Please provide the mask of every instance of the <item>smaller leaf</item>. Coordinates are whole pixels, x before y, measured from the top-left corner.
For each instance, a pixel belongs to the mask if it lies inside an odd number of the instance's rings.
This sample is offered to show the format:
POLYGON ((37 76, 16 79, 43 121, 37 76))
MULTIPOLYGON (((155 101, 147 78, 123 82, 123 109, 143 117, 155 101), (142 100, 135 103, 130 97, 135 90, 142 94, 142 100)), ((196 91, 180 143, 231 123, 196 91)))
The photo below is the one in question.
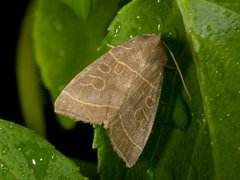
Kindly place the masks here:
POLYGON ((27 11, 26 16, 23 21, 22 26, 21 32, 18 45, 17 57, 16 64, 16 75, 17 80, 18 90, 21 106, 22 111, 25 123, 26 126, 36 131, 39 135, 45 136, 45 126, 43 100, 41 89, 41 85, 39 76, 35 62, 32 45, 32 39, 31 35, 32 29, 33 16, 35 8, 35 3, 31 3, 27 11))
POLYGON ((84 21, 87 21, 90 15, 92 6, 92 0, 80 0, 82 1, 76 0, 70 0, 72 1, 66 0, 58 0, 68 5, 78 16, 82 17, 84 21))
POLYGON ((0 120, 0 160, 0 179, 87 179, 79 173, 78 169, 69 159, 64 156, 59 152, 50 144, 39 136, 27 129, 11 122, 0 120))

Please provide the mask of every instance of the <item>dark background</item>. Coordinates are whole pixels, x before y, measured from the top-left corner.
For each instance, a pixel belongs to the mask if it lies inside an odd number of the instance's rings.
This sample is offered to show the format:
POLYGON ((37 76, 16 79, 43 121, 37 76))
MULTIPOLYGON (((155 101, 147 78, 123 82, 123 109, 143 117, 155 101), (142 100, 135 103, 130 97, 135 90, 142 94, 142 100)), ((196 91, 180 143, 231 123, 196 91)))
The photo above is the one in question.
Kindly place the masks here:
MULTIPOLYGON (((0 90, 0 118, 7 120, 13 121, 19 124, 24 125, 24 121, 21 112, 17 88, 16 75, 15 69, 16 55, 16 51, 19 33, 20 33, 21 23, 30 0, 16 0, 14 1, 3 1, 1 4, 1 42, 0 81, 1 85, 0 90)), ((64 154, 68 156, 83 159, 83 160, 96 161, 96 151, 92 149, 93 129, 91 125, 84 124, 79 122, 76 127, 70 131, 64 130, 58 123, 56 119, 54 114, 52 105, 49 101, 45 108, 46 110, 45 114, 47 127, 47 137, 48 141, 52 143, 56 148, 64 154)), ((46 90, 44 90, 46 97, 50 97, 49 96, 46 90)))

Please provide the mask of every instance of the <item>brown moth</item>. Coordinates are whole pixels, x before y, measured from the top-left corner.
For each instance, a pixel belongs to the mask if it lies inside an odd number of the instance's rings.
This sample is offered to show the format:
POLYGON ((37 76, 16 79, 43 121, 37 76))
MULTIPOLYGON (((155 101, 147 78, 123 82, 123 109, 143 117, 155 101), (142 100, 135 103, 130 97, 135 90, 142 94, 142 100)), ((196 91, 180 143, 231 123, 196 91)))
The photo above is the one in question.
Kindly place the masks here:
POLYGON ((131 167, 135 164, 143 150, 151 132, 155 117, 159 101, 162 85, 164 67, 168 58, 165 53, 159 36, 153 35, 140 35, 120 45, 114 47, 87 67, 74 78, 62 91, 55 103, 55 112, 66 115, 74 119, 93 124, 98 124, 110 129, 109 137, 115 150, 125 163, 127 167, 131 167))

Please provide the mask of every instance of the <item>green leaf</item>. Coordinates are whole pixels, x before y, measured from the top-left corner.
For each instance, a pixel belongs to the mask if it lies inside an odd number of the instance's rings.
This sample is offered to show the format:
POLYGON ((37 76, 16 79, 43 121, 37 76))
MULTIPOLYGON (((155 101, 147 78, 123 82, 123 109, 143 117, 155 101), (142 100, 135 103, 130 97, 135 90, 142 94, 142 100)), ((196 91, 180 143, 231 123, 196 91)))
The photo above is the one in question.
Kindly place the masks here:
POLYGON ((20 100, 21 107, 24 119, 25 125, 30 128, 36 131, 39 135, 45 136, 45 127, 43 99, 43 95, 41 91, 41 84, 37 68, 35 63, 34 54, 32 46, 32 30, 33 16, 35 8, 35 3, 32 3, 29 7, 23 22, 20 36, 18 46, 17 58, 16 67, 16 75, 20 100))
POLYGON ((119 44, 138 34, 151 33, 161 33, 162 38, 169 47, 180 65, 183 76, 191 95, 192 101, 188 99, 176 72, 166 69, 158 115, 157 115, 152 133, 145 148, 136 165, 128 170, 121 159, 116 155, 109 141, 108 132, 101 127, 95 128, 94 147, 98 149, 99 164, 98 166, 102 179, 110 179, 114 177, 121 179, 227 179, 239 179, 240 157, 240 125, 239 121, 240 93, 239 54, 237 50, 240 46, 240 24, 237 4, 222 3, 219 5, 205 1, 179 0, 178 4, 173 1, 134 0, 123 8, 110 26, 110 31, 103 44, 103 50, 106 43, 119 44), (190 39, 190 46, 188 46, 184 34, 184 26, 185 26, 188 39, 190 39), (191 51, 193 51, 194 61, 193 61, 191 51), (232 9, 225 9, 231 5, 232 9), (178 8, 179 4, 181 8, 181 13, 178 8))
POLYGON ((204 111, 204 119, 208 125, 215 173, 217 179, 239 179, 240 175, 239 171, 240 165, 240 123, 239 121, 240 113, 239 109, 240 105, 240 55, 238 51, 240 48, 240 5, 240 1, 223 1, 220 3, 214 1, 210 2, 202 0, 197 1, 189 0, 179 1, 184 19, 184 22, 193 53, 194 57, 194 61, 197 71, 197 77, 199 82, 204 111))
MULTIPOLYGON (((191 117, 190 109, 186 103, 190 103, 181 96, 186 96, 178 77, 178 73, 174 70, 166 70, 165 75, 164 82, 159 111, 154 126, 153 131, 143 152, 140 158, 134 166, 130 169, 126 168, 122 160, 119 159, 113 150, 106 132, 101 127, 97 127, 95 131, 94 143, 94 147, 98 148, 99 166, 99 171, 103 179, 109 179, 116 176, 120 179, 170 179, 176 176, 182 179, 187 178, 187 173, 183 174, 183 170, 187 171, 191 160, 187 156, 192 153, 198 134, 199 126, 195 119, 189 124, 191 117), (162 126, 167 123, 174 127, 162 126), (182 149, 181 153, 177 153, 181 147, 182 149), (175 128, 176 127, 187 130, 182 130, 175 128), (193 143, 187 146, 185 146, 189 143, 193 143), (178 167, 176 164, 182 164, 178 167), (110 165, 114 163, 114 167, 110 165), (181 94, 183 90, 183 95, 181 94)), ((182 43, 185 39, 184 27, 178 7, 176 3, 167 1, 135 0, 123 8, 110 26, 110 31, 103 44, 118 44, 127 40, 131 37, 139 34, 154 33, 160 35, 174 53, 179 61, 179 65, 185 68, 181 68, 183 74, 187 71, 186 67, 190 66, 191 57, 186 53, 182 55, 186 48, 182 43), (173 23, 178 21, 178 24, 173 23)), ((189 92, 193 93, 198 90, 198 84, 193 84, 194 89, 189 92)), ((195 73, 194 68, 190 74, 195 73)), ((173 63, 169 58, 169 64, 173 63)), ((201 113, 197 113, 196 118, 201 113)), ((200 142, 198 146, 202 146, 200 142)))
POLYGON ((12 179, 87 179, 80 174, 78 168, 68 159, 59 152, 50 144, 39 136, 27 129, 11 122, 0 120, 0 136, 1 134, 0 143, 0 175, 1 179, 5 180, 12 179))
MULTIPOLYGON (((87 22, 83 21, 79 14, 72 11, 74 4, 70 3, 62 3, 57 0, 40 0, 37 4, 34 28, 34 45, 37 64, 38 64, 43 82, 51 94, 53 103, 65 85, 78 73, 97 57, 97 49, 106 32, 106 28, 113 15, 117 12, 118 5, 118 1, 109 1, 105 0, 97 3, 94 12, 92 12, 91 16, 87 22), (72 8, 69 8, 70 4, 72 8)), ((74 121, 61 116, 59 118, 62 125, 66 128, 72 128, 74 121)))
MULTIPOLYGON (((109 33, 104 39, 106 27, 116 11, 118 2, 109 2, 105 0, 97 3, 96 7, 89 17, 88 21, 84 21, 81 13, 77 13, 71 3, 60 3, 56 0, 50 1, 42 0, 38 2, 34 34, 36 55, 44 85, 49 89, 53 102, 65 85, 81 70, 98 56, 107 50, 106 44, 116 45, 126 41, 137 34, 159 34, 173 53, 179 65, 191 96, 191 102, 187 96, 179 77, 179 72, 166 68, 164 75, 163 88, 158 112, 151 135, 145 148, 136 165, 129 169, 125 167, 124 163, 117 155, 109 141, 108 131, 100 127, 95 127, 94 147, 98 149, 98 156, 99 160, 98 169, 102 179, 232 179, 240 179, 238 171, 240 167, 240 125, 239 121, 240 113, 239 109, 240 95, 240 78, 239 69, 240 65, 238 49, 240 48, 240 32, 239 1, 228 0, 224 1, 204 0, 180 0, 176 1, 162 0, 134 0, 122 8, 109 27, 109 33), (101 41, 100 52, 95 52, 101 41)), ((169 55, 168 66, 175 66, 169 55)))
POLYGON ((76 0, 59 0, 59 1, 64 3, 70 7, 76 14, 77 16, 82 17, 84 21, 88 21, 87 20, 89 17, 91 12, 92 6, 92 2, 93 4, 92 0, 80 0, 82 1, 76 0))

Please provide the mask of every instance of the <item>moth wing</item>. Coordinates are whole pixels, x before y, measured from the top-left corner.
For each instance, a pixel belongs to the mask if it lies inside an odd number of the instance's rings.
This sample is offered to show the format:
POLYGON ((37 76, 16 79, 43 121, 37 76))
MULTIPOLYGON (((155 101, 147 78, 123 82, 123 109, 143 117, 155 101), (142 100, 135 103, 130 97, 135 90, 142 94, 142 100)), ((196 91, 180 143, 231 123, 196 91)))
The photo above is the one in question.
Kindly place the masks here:
POLYGON ((55 112, 66 115, 74 119, 97 124, 104 124, 107 128, 109 123, 119 110, 123 103, 130 87, 136 76, 136 72, 139 71, 146 62, 147 57, 150 56, 155 47, 159 45, 160 39, 158 36, 138 36, 123 44, 115 47, 92 63, 75 77, 73 79, 62 91, 55 102, 55 112))
POLYGON ((127 167, 131 167, 135 164, 143 150, 151 132, 157 110, 158 105, 161 92, 163 67, 165 63, 166 59, 157 59, 156 69, 152 66, 145 69, 146 72, 140 74, 144 74, 150 78, 148 79, 153 79, 153 81, 149 83, 145 81, 140 77, 136 79, 131 88, 127 98, 121 108, 119 114, 117 114, 110 125, 110 138, 113 145, 115 149, 119 155, 125 162, 127 167))
POLYGON ((110 138, 115 149, 121 158, 125 161, 127 166, 130 167, 134 165, 141 153, 146 143, 151 131, 156 113, 161 90, 163 69, 166 62, 166 56, 161 45, 160 36, 150 35, 138 36, 123 44, 115 47, 95 61, 76 76, 63 90, 55 102, 55 111, 59 113, 64 114, 78 120, 91 123, 102 124, 110 128, 110 138))
POLYGON ((127 86, 131 81, 127 78, 133 76, 125 70, 125 75, 117 74, 112 72, 124 71, 124 67, 122 67, 114 60, 112 56, 106 53, 87 67, 76 76, 73 79, 62 91, 55 102, 55 111, 61 114, 66 115, 74 119, 96 124, 105 124, 106 127, 110 118, 111 119, 119 109, 121 105, 127 86), (126 84, 121 83, 125 80, 126 84))

